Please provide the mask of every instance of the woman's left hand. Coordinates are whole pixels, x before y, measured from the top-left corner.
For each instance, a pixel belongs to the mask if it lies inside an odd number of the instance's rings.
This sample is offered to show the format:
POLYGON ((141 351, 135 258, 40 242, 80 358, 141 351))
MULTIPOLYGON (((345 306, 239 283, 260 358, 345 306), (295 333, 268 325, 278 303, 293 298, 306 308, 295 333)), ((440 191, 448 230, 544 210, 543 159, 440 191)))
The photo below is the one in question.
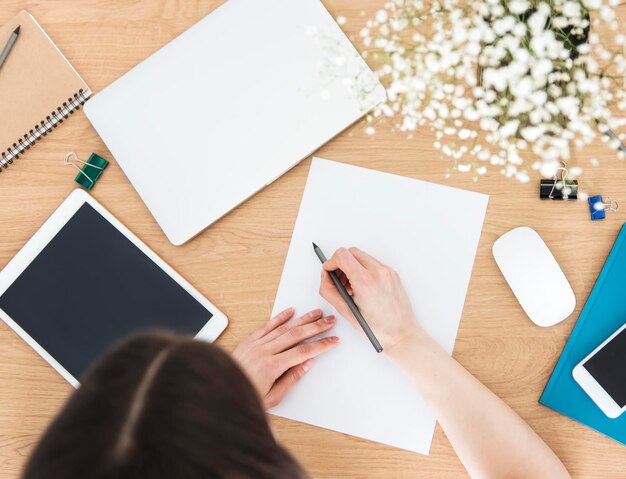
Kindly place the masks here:
POLYGON ((307 343, 303 342, 332 328, 336 322, 334 315, 325 317, 319 308, 293 321, 287 322, 295 315, 292 307, 280 313, 238 345, 233 353, 233 357, 244 371, 259 393, 266 408, 270 408, 280 403, 287 393, 304 375, 312 366, 314 362, 313 358, 337 346, 340 338, 333 336, 307 343))

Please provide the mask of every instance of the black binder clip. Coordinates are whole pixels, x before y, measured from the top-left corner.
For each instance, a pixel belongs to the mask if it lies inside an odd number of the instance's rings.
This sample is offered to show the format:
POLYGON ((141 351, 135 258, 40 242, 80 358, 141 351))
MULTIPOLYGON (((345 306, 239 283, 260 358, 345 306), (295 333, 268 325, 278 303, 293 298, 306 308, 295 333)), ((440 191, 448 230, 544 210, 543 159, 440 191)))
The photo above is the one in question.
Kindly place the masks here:
POLYGON ((601 195, 597 195, 588 198, 589 209, 590 211, 590 216, 592 221, 598 220, 606 218, 606 210, 614 212, 618 210, 619 204, 617 200, 612 199, 608 197, 603 198, 601 195))
POLYGON ((567 177, 569 172, 564 161, 562 162, 562 166, 556 170, 553 179, 542 179, 540 182, 540 199, 561 200, 574 200, 578 198, 578 180, 568 180, 567 177), (561 178, 558 177, 560 171, 561 178))
POLYGON ((79 172, 74 181, 88 190, 91 190, 102 174, 105 168, 109 165, 108 161, 93 152, 87 161, 81 160, 75 152, 70 152, 64 157, 64 165, 70 165, 77 169, 79 172), (76 162, 82 163, 83 164, 82 168, 78 166, 76 162), (72 157, 75 161, 70 161, 72 157))

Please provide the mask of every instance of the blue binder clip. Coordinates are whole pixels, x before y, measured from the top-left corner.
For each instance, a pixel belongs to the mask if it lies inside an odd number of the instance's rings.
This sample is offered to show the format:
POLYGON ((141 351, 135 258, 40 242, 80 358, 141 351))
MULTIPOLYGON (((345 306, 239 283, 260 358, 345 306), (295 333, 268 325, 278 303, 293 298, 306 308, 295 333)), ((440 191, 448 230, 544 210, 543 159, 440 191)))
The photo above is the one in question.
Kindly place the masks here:
POLYGON ((619 203, 615 200, 608 197, 604 198, 600 195, 596 195, 588 198, 589 209, 590 211, 590 216, 592 221, 598 220, 606 218, 606 210, 613 211, 613 212, 617 211, 619 207, 619 203))

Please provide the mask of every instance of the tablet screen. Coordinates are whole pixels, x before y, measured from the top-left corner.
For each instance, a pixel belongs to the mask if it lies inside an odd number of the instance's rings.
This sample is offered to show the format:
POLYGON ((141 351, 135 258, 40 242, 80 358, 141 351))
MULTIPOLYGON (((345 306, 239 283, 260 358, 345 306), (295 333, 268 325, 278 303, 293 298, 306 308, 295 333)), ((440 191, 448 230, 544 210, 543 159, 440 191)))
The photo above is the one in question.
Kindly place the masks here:
POLYGON ((13 283, 0 298, 0 307, 75 378, 79 379, 92 363, 122 338, 142 330, 163 329, 195 336, 211 318, 212 314, 90 205, 85 203, 73 216, 13 283))

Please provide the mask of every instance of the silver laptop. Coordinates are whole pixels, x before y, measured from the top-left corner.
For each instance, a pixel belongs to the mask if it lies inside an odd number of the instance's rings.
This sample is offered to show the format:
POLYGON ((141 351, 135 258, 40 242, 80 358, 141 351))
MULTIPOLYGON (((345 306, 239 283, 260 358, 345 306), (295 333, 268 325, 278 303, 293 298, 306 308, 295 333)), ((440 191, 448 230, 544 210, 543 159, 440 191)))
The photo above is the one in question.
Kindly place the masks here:
POLYGON ((384 88, 319 0, 230 0, 96 95, 85 106, 86 114, 170 241, 176 245, 185 243, 239 204, 273 181, 358 119, 385 98, 384 88))

